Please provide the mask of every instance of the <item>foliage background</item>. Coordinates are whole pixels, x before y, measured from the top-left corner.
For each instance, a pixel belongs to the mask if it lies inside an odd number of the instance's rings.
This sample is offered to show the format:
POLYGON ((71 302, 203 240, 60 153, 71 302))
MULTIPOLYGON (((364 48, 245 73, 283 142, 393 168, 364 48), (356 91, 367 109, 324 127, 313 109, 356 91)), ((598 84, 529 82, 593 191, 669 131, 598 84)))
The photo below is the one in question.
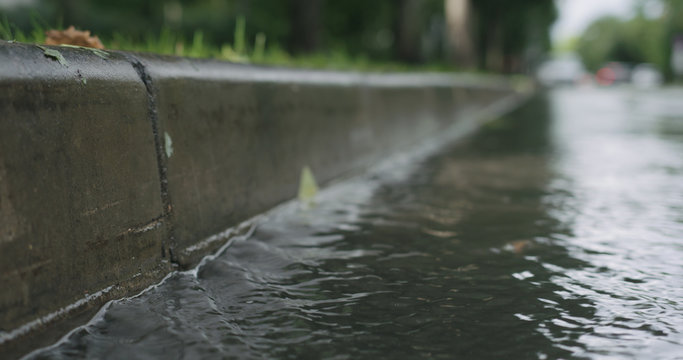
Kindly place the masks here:
POLYGON ((513 5, 507 0, 118 0, 33 0, 30 5, 0 9, 0 17, 4 17, 4 38, 20 38, 39 41, 45 28, 63 28, 69 25, 90 30, 101 38, 107 47, 196 56, 209 56, 264 61, 287 62, 295 58, 316 65, 348 63, 361 67, 365 64, 418 64, 458 69, 512 73, 527 72, 550 47, 549 30, 557 15, 553 0, 515 0, 513 5), (469 23, 462 35, 468 37, 473 45, 473 58, 462 62, 456 55, 460 50, 448 36, 449 25, 447 9, 449 3, 466 5, 469 23))

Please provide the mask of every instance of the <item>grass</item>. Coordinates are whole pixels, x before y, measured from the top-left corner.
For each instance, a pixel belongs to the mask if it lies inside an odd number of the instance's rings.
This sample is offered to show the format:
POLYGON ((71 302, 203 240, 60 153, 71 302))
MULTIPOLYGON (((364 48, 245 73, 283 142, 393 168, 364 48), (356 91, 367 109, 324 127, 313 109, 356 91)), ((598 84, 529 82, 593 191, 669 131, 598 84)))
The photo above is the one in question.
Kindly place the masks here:
POLYGON ((5 16, 0 21, 0 39, 9 41, 13 41, 35 43, 43 43, 45 40, 45 31, 50 28, 47 24, 36 16, 31 16, 31 23, 32 29, 30 33, 25 33, 15 25, 9 22, 5 16))
MULTIPOLYGON (((342 50, 337 50, 301 55, 292 55, 276 44, 268 44, 266 34, 257 33, 252 41, 246 37, 246 22, 244 17, 238 17, 234 32, 234 42, 218 45, 207 43, 201 30, 196 30, 190 40, 168 28, 162 28, 158 34, 149 33, 141 39, 136 39, 121 33, 115 33, 109 37, 101 37, 106 49, 144 52, 198 58, 212 58, 234 62, 323 69, 370 71, 453 71, 452 66, 442 63, 416 65, 384 61, 376 61, 362 55, 353 56, 342 50)), ((45 40, 45 30, 50 29, 62 29, 61 24, 53 27, 36 17, 31 20, 32 31, 26 33, 8 21, 6 17, 0 20, 0 40, 28 43, 43 44, 45 40)))

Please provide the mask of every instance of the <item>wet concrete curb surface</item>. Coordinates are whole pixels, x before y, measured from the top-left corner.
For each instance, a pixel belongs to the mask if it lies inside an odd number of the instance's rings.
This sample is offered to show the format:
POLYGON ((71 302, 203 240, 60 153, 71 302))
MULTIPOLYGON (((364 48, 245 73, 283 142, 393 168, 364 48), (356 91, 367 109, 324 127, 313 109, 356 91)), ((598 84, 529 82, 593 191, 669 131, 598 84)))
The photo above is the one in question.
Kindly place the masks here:
POLYGON ((443 75, 378 75, 274 69, 209 61, 114 52, 96 53, 86 49, 58 48, 0 42, 0 307, 0 355, 18 356, 37 346, 53 341, 110 299, 131 295, 160 280, 172 269, 194 266, 200 258, 221 246, 226 239, 215 235, 296 195, 301 168, 308 165, 322 184, 362 169, 395 152, 413 146, 500 105, 518 103, 525 95, 504 79, 443 75), (58 49, 59 56, 47 50, 58 49))

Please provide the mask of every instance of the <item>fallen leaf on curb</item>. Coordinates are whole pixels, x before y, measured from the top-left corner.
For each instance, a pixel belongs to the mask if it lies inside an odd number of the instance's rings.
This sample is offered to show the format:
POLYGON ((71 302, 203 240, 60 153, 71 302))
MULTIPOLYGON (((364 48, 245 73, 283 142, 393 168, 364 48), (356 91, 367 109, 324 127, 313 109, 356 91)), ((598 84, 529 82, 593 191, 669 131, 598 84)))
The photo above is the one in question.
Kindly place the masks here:
POLYGON ((62 44, 61 47, 67 47, 71 48, 88 50, 89 51, 95 55, 105 60, 109 59, 110 55, 107 51, 101 50, 99 49, 80 46, 74 45, 62 44))
POLYGON ((80 31, 75 29, 74 26, 71 26, 65 30, 49 30, 45 32, 46 37, 45 42, 46 45, 72 45, 100 49, 104 49, 104 46, 97 36, 91 36, 89 31, 80 31))
POLYGON ((57 50, 53 49, 49 49, 39 45, 35 45, 39 48, 44 52, 44 55, 58 61, 62 66, 68 67, 68 63, 61 53, 57 50))

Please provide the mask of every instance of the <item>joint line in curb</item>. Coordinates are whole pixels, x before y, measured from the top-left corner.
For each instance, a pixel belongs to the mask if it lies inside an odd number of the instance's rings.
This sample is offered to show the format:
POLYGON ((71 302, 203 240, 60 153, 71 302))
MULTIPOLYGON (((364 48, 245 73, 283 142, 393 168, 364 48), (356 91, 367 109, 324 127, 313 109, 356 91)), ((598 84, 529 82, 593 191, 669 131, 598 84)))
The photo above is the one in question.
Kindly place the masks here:
POLYGON ((172 218, 173 212, 172 202, 168 187, 167 168, 167 159, 165 155, 164 144, 159 128, 159 124, 157 98, 152 79, 145 65, 139 59, 132 55, 127 54, 127 58, 145 86, 148 100, 148 117, 151 124, 156 154, 162 204, 163 208, 162 215, 166 220, 167 232, 167 238, 162 243, 162 256, 166 257, 166 249, 168 251, 171 262, 176 262, 173 250, 174 248, 174 230, 172 218))

